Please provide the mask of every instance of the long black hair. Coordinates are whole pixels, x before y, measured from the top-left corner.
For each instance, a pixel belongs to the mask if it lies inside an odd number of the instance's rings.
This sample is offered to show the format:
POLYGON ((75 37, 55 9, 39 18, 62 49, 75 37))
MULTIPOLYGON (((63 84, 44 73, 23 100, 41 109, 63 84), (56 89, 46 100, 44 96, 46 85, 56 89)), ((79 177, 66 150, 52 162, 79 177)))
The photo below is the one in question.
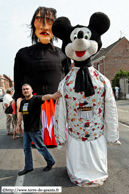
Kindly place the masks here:
MULTIPOLYGON (((45 16, 48 15, 48 16, 50 15, 54 16, 53 17, 54 22, 56 19, 56 15, 57 11, 53 8, 42 7, 38 7, 33 16, 30 24, 31 32, 30 36, 31 36, 32 45, 33 43, 37 43, 38 41, 38 39, 36 35, 35 34, 35 29, 34 22, 36 17, 39 12, 40 12, 41 17, 43 17, 43 25, 45 25, 45 16)), ((54 38, 57 39, 56 37, 53 37, 50 41, 53 45, 53 42, 54 38)))

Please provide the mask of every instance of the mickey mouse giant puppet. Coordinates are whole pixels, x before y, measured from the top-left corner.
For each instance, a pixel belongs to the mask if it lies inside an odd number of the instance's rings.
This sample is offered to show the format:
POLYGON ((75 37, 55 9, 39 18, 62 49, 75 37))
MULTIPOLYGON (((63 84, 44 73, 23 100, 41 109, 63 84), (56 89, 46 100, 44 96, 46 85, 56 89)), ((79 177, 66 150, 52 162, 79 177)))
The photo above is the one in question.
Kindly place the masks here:
POLYGON ((110 25, 110 20, 104 13, 98 12, 92 15, 90 19, 88 27, 82 25, 72 26, 68 18, 64 17, 58 18, 54 23, 52 29, 54 35, 62 40, 63 42, 62 48, 68 57, 74 60, 74 67, 60 83, 58 89, 62 92, 62 97, 56 102, 55 119, 55 134, 59 150, 66 144, 66 157, 67 171, 71 181, 80 186, 101 186, 108 176, 107 169, 107 143, 110 145, 118 145, 122 144, 118 141, 119 135, 116 104, 110 83, 108 79, 94 68, 91 63, 91 56, 95 55, 100 49, 102 45, 101 39, 101 35, 107 31, 110 25), (68 122, 68 127, 67 140, 65 139, 66 121, 68 122))

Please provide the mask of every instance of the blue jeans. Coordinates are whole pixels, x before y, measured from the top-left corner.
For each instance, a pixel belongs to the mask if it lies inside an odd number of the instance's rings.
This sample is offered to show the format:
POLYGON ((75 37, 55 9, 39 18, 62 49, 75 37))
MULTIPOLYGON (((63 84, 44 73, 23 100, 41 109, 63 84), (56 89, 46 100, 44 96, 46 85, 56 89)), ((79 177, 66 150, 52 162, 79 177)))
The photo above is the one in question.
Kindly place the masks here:
POLYGON ((29 132, 25 132, 24 130, 23 146, 25 157, 25 168, 23 169, 29 170, 33 169, 33 165, 32 152, 32 141, 33 141, 35 145, 38 150, 43 156, 47 163, 47 165, 50 165, 54 163, 54 160, 47 148, 43 143, 42 133, 42 129, 38 131, 29 132))

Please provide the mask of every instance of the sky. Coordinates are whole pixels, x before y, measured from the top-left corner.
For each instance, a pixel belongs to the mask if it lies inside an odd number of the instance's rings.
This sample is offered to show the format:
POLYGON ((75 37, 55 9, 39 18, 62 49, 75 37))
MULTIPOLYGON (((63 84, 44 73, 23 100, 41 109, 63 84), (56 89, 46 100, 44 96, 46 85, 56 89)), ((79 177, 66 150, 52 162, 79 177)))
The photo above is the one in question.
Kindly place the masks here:
MULTIPOLYGON (((74 26, 78 24, 88 26, 90 17, 94 13, 99 11, 107 14, 110 19, 111 24, 109 30, 101 37, 103 45, 102 47, 105 48, 115 42, 120 38, 125 37, 129 40, 129 0, 89 0, 91 1, 85 0, 12 0, 0 0, 0 75, 6 74, 8 76, 13 80, 13 74, 14 62, 15 56, 19 49, 27 46, 31 46, 30 30, 28 26, 30 23, 33 15, 36 9, 40 6, 51 7, 57 9, 57 17, 63 16, 68 17, 71 22, 71 25, 74 26)), ((55 46, 61 47, 62 43, 59 39, 58 42, 54 42, 55 46)))

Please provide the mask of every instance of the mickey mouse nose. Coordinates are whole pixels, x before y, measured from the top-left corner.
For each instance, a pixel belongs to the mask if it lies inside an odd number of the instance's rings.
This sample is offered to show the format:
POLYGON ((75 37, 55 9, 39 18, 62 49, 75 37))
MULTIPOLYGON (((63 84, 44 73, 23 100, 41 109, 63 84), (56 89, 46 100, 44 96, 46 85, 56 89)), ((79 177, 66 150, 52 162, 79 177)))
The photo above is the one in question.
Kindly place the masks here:
POLYGON ((84 38, 83 37, 83 31, 79 31, 78 34, 78 39, 84 38))

